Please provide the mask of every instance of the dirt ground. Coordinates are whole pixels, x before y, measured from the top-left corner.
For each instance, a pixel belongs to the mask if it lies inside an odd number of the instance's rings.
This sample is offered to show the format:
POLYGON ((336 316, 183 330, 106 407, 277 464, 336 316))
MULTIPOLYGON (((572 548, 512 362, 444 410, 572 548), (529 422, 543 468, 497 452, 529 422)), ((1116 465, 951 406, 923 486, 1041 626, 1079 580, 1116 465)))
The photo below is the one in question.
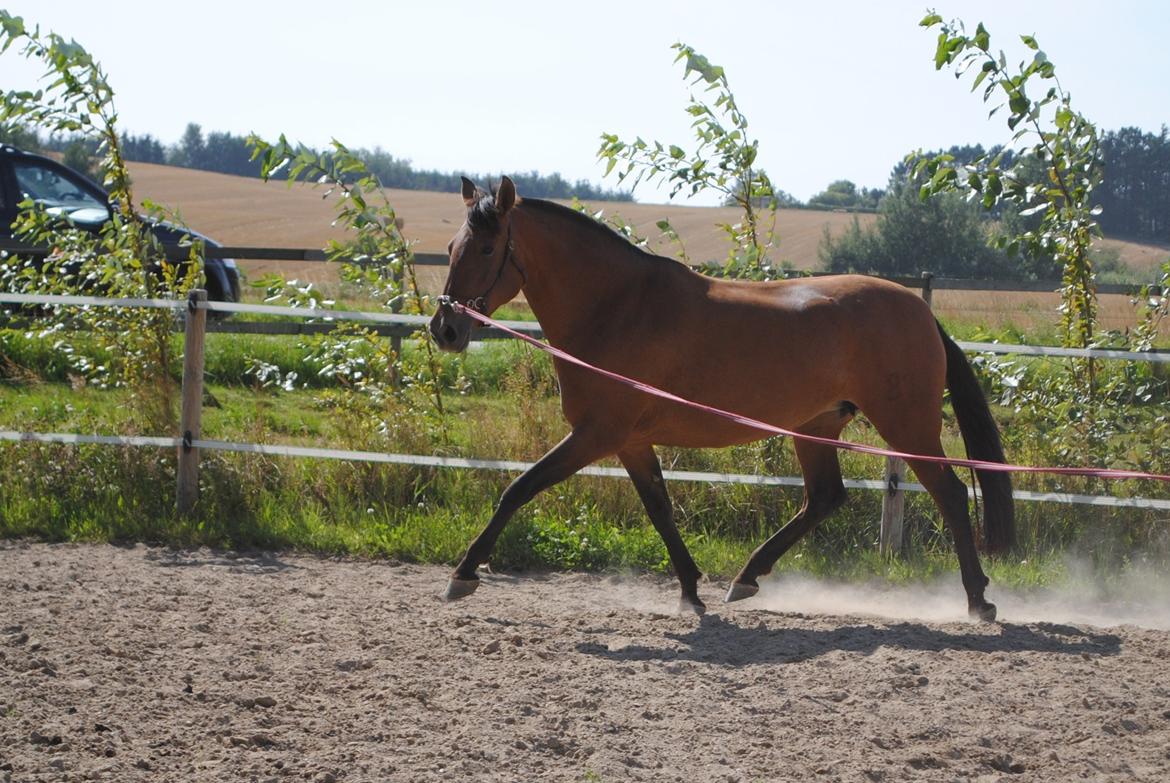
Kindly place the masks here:
POLYGON ((888 616, 794 612, 814 593, 776 583, 733 609, 720 603, 722 584, 702 586, 711 610, 704 618, 675 615, 676 588, 669 580, 636 576, 486 575, 478 594, 456 604, 440 602, 446 568, 285 555, 0 542, 0 781, 623 781, 1169 780, 1170 772, 1170 631, 1011 619, 1015 607, 1000 599, 1002 625, 966 623, 957 576, 941 604, 902 596, 888 616))

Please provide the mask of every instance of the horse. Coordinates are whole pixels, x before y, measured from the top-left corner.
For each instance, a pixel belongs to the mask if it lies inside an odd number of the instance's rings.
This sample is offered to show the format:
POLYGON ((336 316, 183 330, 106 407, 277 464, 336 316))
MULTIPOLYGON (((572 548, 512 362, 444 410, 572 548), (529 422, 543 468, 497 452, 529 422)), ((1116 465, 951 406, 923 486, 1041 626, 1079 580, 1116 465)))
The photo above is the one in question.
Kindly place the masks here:
MULTIPOLYGON (((505 176, 492 193, 463 178, 461 192, 467 218, 448 245, 449 273, 428 330, 441 351, 462 352, 478 323, 457 304, 488 316, 522 291, 550 344, 589 363, 666 390, 681 397, 805 434, 835 439, 860 410, 892 449, 916 456, 941 457, 943 388, 947 390, 970 459, 1005 463, 998 429, 969 362, 917 294, 897 284, 858 274, 756 282, 704 277, 680 262, 644 251, 591 217, 550 201, 518 197, 513 181, 505 176)), ((664 543, 681 589, 680 611, 705 612, 696 588, 702 575, 679 534, 654 446, 721 447, 762 439, 768 433, 638 391, 554 357, 569 434, 505 489, 491 518, 452 572, 444 597, 451 601, 471 595, 480 584, 476 569, 488 560, 497 538, 514 513, 537 494, 600 459, 615 455, 624 467, 664 543)), ((758 593, 760 579, 792 545, 845 502, 846 494, 835 446, 796 439, 793 445, 804 479, 803 504, 794 517, 754 551, 729 586, 725 602, 739 601, 758 593)), ((937 505, 953 538, 971 617, 992 622, 997 609, 983 597, 988 581, 981 567, 968 510, 968 490, 949 465, 909 458, 908 463, 937 505)), ((991 553, 1008 550, 1015 540, 1011 480, 1004 471, 976 470, 984 502, 984 549, 991 553)))

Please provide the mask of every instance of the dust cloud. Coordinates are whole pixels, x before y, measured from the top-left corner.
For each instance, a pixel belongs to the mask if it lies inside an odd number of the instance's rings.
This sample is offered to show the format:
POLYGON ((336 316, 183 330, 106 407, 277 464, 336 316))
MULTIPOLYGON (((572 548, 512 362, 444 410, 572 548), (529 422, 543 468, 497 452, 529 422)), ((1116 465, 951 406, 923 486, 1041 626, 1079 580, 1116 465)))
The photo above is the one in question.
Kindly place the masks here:
MULTIPOLYGON (((1024 590, 1004 588, 993 581, 985 596, 998 607, 998 619, 1005 622, 1041 622, 1108 627, 1126 625, 1158 630, 1170 630, 1170 574, 1136 567, 1107 579, 1094 574, 1084 562, 1070 561, 1067 565, 1068 578, 1062 584, 1024 590)), ((927 583, 897 586, 882 582, 844 583, 785 573, 761 581, 761 592, 749 602, 764 610, 810 614, 863 615, 932 622, 953 622, 967 619, 966 600, 958 574, 927 583)))

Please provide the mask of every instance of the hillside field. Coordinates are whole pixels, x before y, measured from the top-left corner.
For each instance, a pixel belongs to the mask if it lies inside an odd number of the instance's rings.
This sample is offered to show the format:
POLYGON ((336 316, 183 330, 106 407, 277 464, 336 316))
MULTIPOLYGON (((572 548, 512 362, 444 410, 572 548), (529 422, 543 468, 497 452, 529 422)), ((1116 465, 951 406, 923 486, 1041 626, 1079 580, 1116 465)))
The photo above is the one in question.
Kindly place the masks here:
MULTIPOLYGON (((190 226, 225 244, 236 246, 319 247, 344 233, 333 225, 334 203, 322 197, 325 191, 308 186, 287 186, 282 180, 268 183, 255 179, 153 164, 130 163, 137 199, 148 199, 177 209, 190 226)), ((717 223, 738 221, 740 214, 736 208, 689 207, 627 202, 586 202, 591 211, 603 210, 607 216, 617 214, 636 227, 640 236, 657 237, 656 221, 668 218, 683 238, 690 256, 697 261, 723 258, 727 247, 717 223)), ((418 242, 418 252, 441 253, 462 221, 465 210, 458 194, 407 190, 387 190, 390 201, 405 222, 405 234, 418 242)), ((817 248, 825 228, 837 234, 853 220, 852 214, 808 210, 780 210, 775 228, 781 240, 778 257, 801 269, 817 266, 817 248)), ((659 243, 654 249, 670 256, 674 249, 659 243)), ((863 224, 873 221, 873 214, 858 215, 863 224)))
MULTIPOLYGON (((129 163, 137 200, 150 200, 176 210, 186 224, 228 246, 319 248, 344 232, 332 224, 336 209, 321 189, 182 168, 142 163, 129 163)), ((588 203, 590 210, 619 215, 645 237, 658 237, 656 222, 667 217, 682 237, 692 262, 724 258, 727 244, 717 224, 737 221, 741 215, 736 208, 694 207, 623 202, 588 203)), ((1011 323, 1022 328, 1055 324, 1058 299, 1054 294, 997 293, 941 291, 935 294, 934 307, 942 318, 970 321, 990 327, 1011 323)), ((458 194, 388 189, 387 196, 405 223, 404 234, 417 241, 417 252, 442 253, 463 219, 464 209, 458 194)), ((838 235, 856 219, 864 226, 874 222, 876 215, 792 209, 778 211, 775 228, 780 243, 773 257, 798 269, 819 269, 817 250, 825 231, 838 235)), ((243 261, 239 264, 249 278, 270 271, 328 286, 338 278, 328 266, 319 263, 283 261, 243 261)), ((1156 268, 1170 256, 1166 247, 1106 239, 1104 244, 1117 250, 1121 262, 1144 279, 1151 279, 1156 268)), ((1134 323, 1133 309, 1127 296, 1101 296, 1102 326, 1120 330, 1134 323)), ((445 273, 441 268, 420 268, 420 279, 424 286, 438 291, 445 273)), ((669 256, 676 251, 668 243, 654 242, 653 249, 669 256)))

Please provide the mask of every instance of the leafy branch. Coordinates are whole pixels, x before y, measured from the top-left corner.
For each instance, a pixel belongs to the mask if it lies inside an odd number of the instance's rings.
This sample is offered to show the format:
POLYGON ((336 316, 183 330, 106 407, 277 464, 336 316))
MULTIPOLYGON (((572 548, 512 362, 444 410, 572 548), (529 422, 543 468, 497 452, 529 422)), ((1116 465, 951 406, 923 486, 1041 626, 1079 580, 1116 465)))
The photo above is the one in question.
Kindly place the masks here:
MULTIPOLYGON (((1022 35, 1020 41, 1030 54, 1013 69, 1002 51, 993 51, 989 31, 980 23, 969 36, 961 22, 946 23, 933 11, 920 22, 924 28, 939 28, 934 59, 936 68, 952 67, 957 78, 971 75, 971 91, 982 89, 983 103, 992 105, 989 117, 1005 109, 1012 143, 1022 154, 985 156, 960 167, 947 154, 917 160, 914 171, 926 179, 920 196, 957 190, 989 209, 1006 206, 1030 220, 1031 228, 999 241, 1012 254, 1025 251, 1036 259, 1050 259, 1061 268, 1061 323, 1065 346, 1092 348, 1112 338, 1110 334, 1098 331, 1095 277, 1089 249, 1100 235, 1092 193, 1102 180, 1102 156, 1097 127, 1073 107, 1070 95, 1060 84, 1054 67, 1033 35, 1022 35)), ((1165 457, 1164 450, 1145 447, 1138 452, 1127 446, 1124 434, 1138 430, 1165 432, 1170 423, 1162 410, 1148 410, 1145 404, 1165 394, 1166 382, 1148 367, 1125 364, 1119 369, 1099 368, 1091 359, 1071 362, 1067 373, 1043 373, 1018 362, 983 360, 1001 391, 1001 402, 1015 406, 1019 420, 1044 433, 1061 458, 1120 464, 1142 464, 1165 457)), ((1127 336, 1139 350, 1149 348, 1166 314, 1166 299, 1150 290, 1136 330, 1127 336)))
MULTIPOLYGON (((329 260, 340 263, 342 279, 370 293, 392 311, 423 314, 429 309, 427 299, 418 286, 412 244, 401 232, 402 226, 378 179, 358 156, 335 139, 328 151, 322 152, 290 144, 283 134, 272 144, 252 134, 247 141, 252 148, 252 160, 260 160, 262 177, 266 180, 283 172, 290 186, 299 181, 326 187, 322 198, 336 196, 338 221, 353 233, 346 240, 331 240, 325 251, 329 260)), ((424 389, 432 411, 442 423, 445 411, 440 379, 441 367, 437 353, 426 330, 421 328, 414 335, 421 347, 423 362, 414 367, 397 351, 385 357, 391 383, 424 389)), ((319 304, 315 293, 301 287, 292 298, 294 303, 306 304, 306 293, 312 304, 319 304)), ((339 355, 354 357, 353 329, 341 337, 346 342, 339 355)), ((358 386, 375 396, 383 394, 367 377, 358 386)), ((366 329, 363 334, 368 345, 377 347, 377 335, 366 329)), ((353 361, 337 359, 327 365, 332 368, 353 366, 353 361)))
MULTIPOLYGON (((918 159, 914 173, 927 176, 921 197, 950 190, 965 191, 989 210, 1007 202, 1022 216, 1039 216, 1038 226, 1001 242, 1012 256, 1023 250, 1038 258, 1053 258, 1063 271, 1061 318, 1065 345, 1087 347, 1094 345, 1097 316, 1095 278, 1090 256, 1091 243, 1101 235, 1095 217, 1099 211, 1092 205, 1092 193, 1103 176, 1097 127, 1072 107, 1071 97, 1056 77, 1055 67, 1031 34, 1019 37, 1032 56, 1010 69, 1004 52, 992 52, 990 32, 980 23, 973 35, 967 35, 962 22, 946 22, 932 11, 919 23, 926 28, 939 28, 934 61, 937 70, 951 65, 957 78, 973 73, 971 91, 982 88, 983 103, 994 103, 990 117, 1006 107, 1012 144, 1023 148, 1023 154, 1014 156, 1008 165, 1002 153, 957 167, 947 155, 918 159), (1039 180, 1027 173, 1034 169, 1037 161, 1044 170, 1039 180), (1041 97, 1031 98, 1030 91, 1040 81, 1041 97)), ((1092 364, 1088 373, 1091 388, 1092 364)))
MULTIPOLYGON (((741 223, 720 225, 732 243, 725 269, 747 276, 766 276, 770 269, 767 253, 773 244, 773 231, 777 201, 772 183, 765 172, 755 167, 759 146, 758 140, 749 137, 747 118, 739 108, 723 68, 712 63, 692 47, 680 42, 672 46, 678 52, 674 62, 684 61, 684 81, 694 77, 689 84, 702 88, 703 95, 697 98, 692 91, 686 110, 693 118, 692 126, 697 144, 691 152, 679 145, 645 141, 640 136, 631 141, 623 141, 616 134, 604 133, 597 157, 606 163, 606 177, 616 171, 619 183, 631 178, 634 190, 643 182, 663 182, 669 185, 671 198, 686 190, 692 196, 710 189, 722 194, 721 202, 738 205, 745 216, 741 223), (771 212, 771 222, 766 226, 758 212, 762 206, 771 212)), ((669 225, 660 229, 672 241, 678 241, 669 225)))

